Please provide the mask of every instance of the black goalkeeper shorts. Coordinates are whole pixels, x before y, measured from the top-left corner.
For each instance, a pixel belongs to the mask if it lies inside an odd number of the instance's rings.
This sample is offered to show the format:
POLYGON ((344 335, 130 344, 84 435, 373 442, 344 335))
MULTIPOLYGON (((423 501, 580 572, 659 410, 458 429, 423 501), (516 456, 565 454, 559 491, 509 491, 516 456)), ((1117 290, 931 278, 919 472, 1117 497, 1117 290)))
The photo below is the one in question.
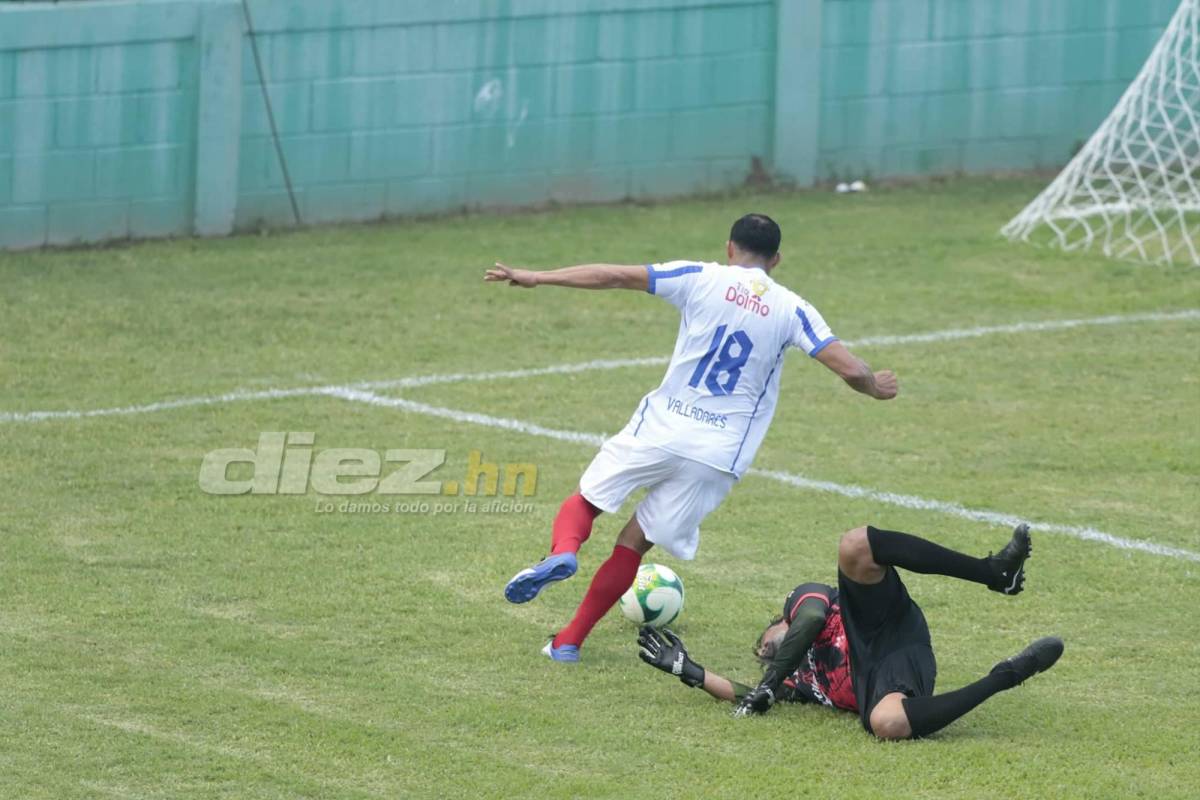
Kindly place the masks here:
POLYGON ((870 733, 870 713, 883 696, 898 691, 910 697, 933 695, 937 664, 931 647, 928 625, 922 611, 910 597, 896 570, 889 566, 882 582, 871 585, 855 583, 839 571, 839 602, 850 650, 851 673, 862 725, 870 733))

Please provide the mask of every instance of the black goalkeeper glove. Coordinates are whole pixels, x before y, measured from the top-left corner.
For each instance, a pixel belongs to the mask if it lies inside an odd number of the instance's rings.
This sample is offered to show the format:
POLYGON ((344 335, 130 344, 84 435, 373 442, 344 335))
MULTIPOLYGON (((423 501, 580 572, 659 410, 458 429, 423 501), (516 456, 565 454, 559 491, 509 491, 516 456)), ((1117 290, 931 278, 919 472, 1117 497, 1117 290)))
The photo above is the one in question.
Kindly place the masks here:
POLYGON ((673 632, 665 629, 661 631, 651 626, 642 626, 638 634, 639 657, 645 662, 665 672, 679 677, 682 682, 691 687, 697 687, 704 683, 705 669, 690 659, 683 643, 673 632))
POLYGON ((765 714, 777 700, 777 692, 782 681, 778 681, 773 669, 768 669, 767 673, 757 687, 745 695, 738 703, 733 713, 734 717, 742 717, 765 714))

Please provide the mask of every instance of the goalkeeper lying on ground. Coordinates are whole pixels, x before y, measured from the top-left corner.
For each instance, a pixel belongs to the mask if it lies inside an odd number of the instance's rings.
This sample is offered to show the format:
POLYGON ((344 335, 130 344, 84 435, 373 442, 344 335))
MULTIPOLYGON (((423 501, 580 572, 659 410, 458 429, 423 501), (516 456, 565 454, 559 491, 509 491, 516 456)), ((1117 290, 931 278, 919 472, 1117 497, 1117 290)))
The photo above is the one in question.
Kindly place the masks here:
POLYGON ((986 677, 957 690, 933 696, 936 667, 925 616, 906 590, 895 567, 921 573, 946 575, 978 583, 1003 594, 1014 595, 1023 590, 1025 561, 1032 551, 1027 525, 1016 527, 1010 541, 998 554, 976 559, 912 535, 869 527, 853 529, 840 538, 838 588, 814 582, 800 585, 786 598, 783 616, 773 621, 760 636, 754 652, 766 668, 761 682, 753 689, 708 671, 691 660, 682 642, 673 633, 644 626, 639 633, 640 657, 648 663, 717 698, 736 703, 735 716, 762 714, 778 701, 819 703, 858 713, 866 730, 883 739, 902 739, 930 734, 953 722, 996 693, 1015 686, 1052 666, 1063 652, 1063 641, 1054 637, 1040 638, 1020 653, 995 665, 986 677))

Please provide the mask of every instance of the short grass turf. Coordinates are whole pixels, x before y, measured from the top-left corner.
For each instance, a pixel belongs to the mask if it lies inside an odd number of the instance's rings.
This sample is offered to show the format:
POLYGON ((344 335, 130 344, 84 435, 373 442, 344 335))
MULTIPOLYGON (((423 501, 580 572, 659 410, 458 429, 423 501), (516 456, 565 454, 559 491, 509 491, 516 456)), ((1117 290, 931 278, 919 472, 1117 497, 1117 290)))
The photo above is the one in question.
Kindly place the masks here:
MULTIPOLYGON (((923 742, 878 743, 851 716, 816 707, 785 706, 760 719, 732 720, 728 708, 638 662, 631 627, 615 614, 600 622, 577 667, 549 664, 537 653, 547 635, 566 621, 624 518, 602 517, 581 558, 581 575, 526 606, 507 605, 500 590, 513 572, 544 554, 551 517, 593 454, 594 447, 318 395, 181 408, 142 415, 0 422, 0 535, 0 797, 372 798, 410 797, 855 796, 1192 797, 1199 785, 1200 563, 1036 531, 1027 592, 1012 599, 942 577, 904 576, 931 623, 942 691, 971 681, 1039 635, 1061 634, 1067 651, 1058 665, 923 742), (262 431, 315 431, 316 447, 431 448, 447 452, 435 480, 461 480, 472 449, 489 461, 535 463, 537 490, 516 513, 317 513, 320 501, 409 502, 399 497, 211 496, 197 484, 206 451, 253 446, 262 431)), ((730 221, 748 209, 769 212, 783 224, 785 259, 776 276, 813 301, 843 338, 1200 307, 1200 276, 1195 269, 1139 266, 1004 243, 995 232, 1039 187, 1038 180, 957 181, 843 197, 820 193, 741 195, 712 200, 311 230, 303 233, 0 256, 0 413, 118 407, 221 393, 668 354, 677 323, 671 306, 635 293, 513 289, 481 283, 484 266, 719 259, 730 221)), ((1200 553, 1200 322, 1185 319, 860 349, 862 356, 901 375, 901 398, 884 404, 856 396, 803 355, 789 356, 780 409, 756 466, 1071 525, 1200 553)), ((655 555, 681 573, 688 605, 677 627, 698 662, 752 683, 751 642, 797 581, 834 579, 838 532, 865 522, 918 533, 975 554, 1002 546, 1006 530, 950 516, 804 490, 750 475, 706 522, 699 558, 690 564, 655 555)), ((430 405, 600 434, 617 431, 662 370, 644 367, 382 391, 430 405)))

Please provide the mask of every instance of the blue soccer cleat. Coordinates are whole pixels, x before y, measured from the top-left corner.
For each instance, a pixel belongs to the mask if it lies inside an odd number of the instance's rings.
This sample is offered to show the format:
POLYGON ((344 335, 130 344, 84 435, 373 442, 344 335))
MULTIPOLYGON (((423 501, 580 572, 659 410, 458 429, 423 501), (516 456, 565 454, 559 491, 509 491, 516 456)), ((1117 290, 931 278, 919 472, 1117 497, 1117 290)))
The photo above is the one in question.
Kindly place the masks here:
POLYGON ((533 599, 550 583, 567 579, 574 575, 577 569, 577 559, 574 553, 567 552, 547 557, 532 567, 518 572, 507 584, 504 591, 507 601, 518 604, 527 602, 533 599))
POLYGON ((553 661, 574 663, 579 661, 579 647, 576 645, 565 645, 555 648, 553 645, 553 638, 546 643, 541 652, 553 661))

